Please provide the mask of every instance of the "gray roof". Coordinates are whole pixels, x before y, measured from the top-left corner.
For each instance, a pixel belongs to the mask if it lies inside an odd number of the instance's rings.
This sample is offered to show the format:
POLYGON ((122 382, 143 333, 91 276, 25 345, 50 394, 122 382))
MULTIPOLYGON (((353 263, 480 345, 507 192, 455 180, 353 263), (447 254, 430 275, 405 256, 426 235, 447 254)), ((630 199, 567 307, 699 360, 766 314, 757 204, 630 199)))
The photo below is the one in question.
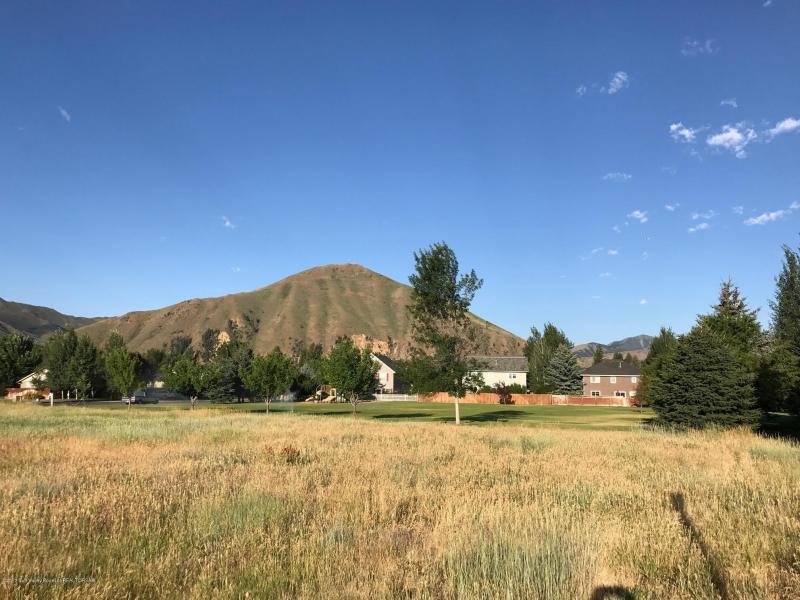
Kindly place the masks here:
POLYGON ((396 365, 393 359, 392 359, 386 355, 377 353, 373 353, 372 356, 384 364, 391 370, 394 372, 398 371, 396 365))
POLYGON ((523 356, 471 356, 470 358, 476 361, 481 367, 480 371, 491 372, 528 372, 528 359, 523 356))
POLYGON ((609 375, 607 376, 624 375, 637 376, 641 374, 641 370, 639 366, 621 360, 605 359, 596 364, 584 369, 583 374, 588 375, 609 375))

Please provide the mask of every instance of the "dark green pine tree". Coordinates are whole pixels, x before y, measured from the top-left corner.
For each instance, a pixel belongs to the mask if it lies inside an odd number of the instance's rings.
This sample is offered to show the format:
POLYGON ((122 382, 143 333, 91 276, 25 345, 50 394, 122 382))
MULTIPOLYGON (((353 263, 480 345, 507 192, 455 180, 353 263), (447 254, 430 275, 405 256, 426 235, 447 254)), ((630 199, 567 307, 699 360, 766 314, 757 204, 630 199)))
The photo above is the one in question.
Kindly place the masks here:
POLYGON ((763 332, 757 318, 758 310, 750 310, 738 287, 729 280, 722 283, 718 304, 713 306, 713 312, 708 315, 702 315, 698 317, 698 325, 709 329, 720 336, 724 342, 730 347, 738 359, 754 373, 757 368, 759 347, 763 340, 763 332))
POLYGON ((760 415, 757 408, 752 375, 738 359, 722 337, 707 327, 698 326, 679 339, 673 353, 667 355, 659 371, 650 383, 650 398, 651 404, 663 422, 681 427, 700 428, 712 426, 726 427, 755 425, 760 415))
POLYGON ((593 365, 597 364, 603 360, 605 355, 604 348, 602 345, 597 345, 594 350, 593 357, 593 365))
POLYGON ((673 353, 677 344, 677 339, 673 331, 669 328, 662 327, 658 335, 652 340, 649 352, 641 367, 642 374, 637 389, 637 400, 641 405, 646 406, 650 405, 650 383, 657 378, 667 357, 673 353))
POLYGON ((781 272, 776 279, 776 290, 775 299, 770 304, 773 312, 772 327, 776 338, 787 343, 794 354, 800 356, 800 255, 784 245, 784 262, 781 272))
POLYGON ((583 391, 581 370, 573 353, 571 347, 562 344, 554 353, 545 371, 545 383, 555 394, 574 395, 581 395, 583 391))
POLYGON ((571 348, 573 345, 564 332, 551 323, 546 323, 541 333, 535 326, 531 328, 531 334, 526 341, 523 351, 529 362, 528 387, 533 393, 548 393, 554 390, 545 382, 545 373, 554 354, 560 346, 565 345, 571 348))

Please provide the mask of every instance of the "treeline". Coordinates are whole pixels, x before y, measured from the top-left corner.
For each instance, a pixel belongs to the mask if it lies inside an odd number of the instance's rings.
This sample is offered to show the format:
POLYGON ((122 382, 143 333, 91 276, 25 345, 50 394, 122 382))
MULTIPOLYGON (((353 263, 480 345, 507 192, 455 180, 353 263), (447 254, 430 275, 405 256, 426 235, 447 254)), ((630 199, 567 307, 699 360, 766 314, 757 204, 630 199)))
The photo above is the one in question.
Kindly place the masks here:
POLYGON ((322 383, 335 387, 340 396, 354 404, 375 391, 378 384, 375 375, 379 366, 372 360, 370 348, 357 348, 350 338, 340 338, 326 355, 320 344, 294 343, 288 355, 277 348, 267 354, 256 354, 252 348, 252 328, 241 329, 231 320, 223 336, 219 330, 207 329, 196 348, 190 336, 175 336, 168 346, 139 353, 130 351, 119 334, 113 331, 102 348, 96 346, 89 337, 70 330, 54 334, 42 346, 23 335, 0 336, 0 386, 13 387, 20 378, 33 372, 47 373, 36 382, 39 389, 49 388, 56 397, 80 399, 129 396, 137 389, 161 380, 166 389, 193 398, 201 397, 216 402, 264 401, 268 405, 275 398, 285 395, 303 399, 313 394, 322 383))
POLYGON ((653 407, 664 422, 689 427, 751 425, 758 421, 762 413, 770 411, 800 414, 800 254, 785 246, 782 271, 776 279, 775 298, 770 303, 772 315, 770 326, 765 330, 758 321, 758 311, 750 308, 738 287, 728 280, 722 284, 718 301, 712 308, 712 312, 698 316, 695 326, 686 335, 676 336, 669 328, 662 328, 660 334, 653 340, 649 356, 644 362, 638 397, 642 403, 653 407))

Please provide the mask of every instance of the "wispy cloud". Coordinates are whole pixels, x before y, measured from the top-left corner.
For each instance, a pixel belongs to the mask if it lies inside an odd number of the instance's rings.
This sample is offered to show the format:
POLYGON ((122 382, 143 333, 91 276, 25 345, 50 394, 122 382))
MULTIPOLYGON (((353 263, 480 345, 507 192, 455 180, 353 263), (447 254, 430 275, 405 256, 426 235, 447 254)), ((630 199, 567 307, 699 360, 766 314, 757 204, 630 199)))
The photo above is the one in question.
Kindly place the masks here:
POLYGON ((701 222, 695 226, 688 228, 688 233, 693 233, 706 230, 710 228, 710 224, 706 222, 701 222))
POLYGON ((576 88, 575 93, 578 97, 583 97, 588 91, 588 90, 587 86, 582 84, 583 85, 580 85, 576 88))
POLYGON ((772 6, 773 4, 773 0, 765 0, 762 5, 763 7, 767 8, 772 6))
POLYGON ((769 212, 765 212, 755 217, 748 218, 743 223, 748 226, 759 225, 764 225, 768 223, 780 220, 788 216, 792 213, 800 208, 800 202, 795 201, 787 208, 769 212))
POLYGON ((611 230, 618 234, 621 233, 621 229, 618 225, 614 225, 611 230))
POLYGON ((642 260, 646 260, 649 258, 649 254, 647 251, 643 251, 641 255, 642 260))
POLYGON ((602 272, 604 273, 600 273, 599 276, 601 278, 608 278, 612 277, 612 273, 610 272, 602 272))
POLYGON ((694 143, 696 139, 697 134, 701 132, 704 128, 697 128, 697 129, 685 126, 682 122, 670 124, 669 131, 670 135, 676 142, 689 143, 694 143))
POLYGON ((59 105, 57 107, 58 111, 63 119, 68 123, 71 123, 72 118, 69 112, 63 107, 59 105))
POLYGON ((755 131, 744 122, 740 122, 735 125, 724 125, 721 131, 707 137, 706 143, 713 148, 723 149, 731 151, 736 157, 741 159, 746 157, 746 147, 758 137, 755 131))
POLYGON ((615 256, 619 255, 619 250, 615 249, 609 249, 606 253, 610 256, 615 256))
POLYGON ((235 266, 231 268, 234 273, 237 273, 241 271, 241 268, 239 266, 235 266))
POLYGON ((629 87, 629 75, 624 71, 617 71, 612 76, 606 88, 604 88, 607 94, 612 95, 617 93, 623 89, 629 87))
POLYGON ((225 228, 234 229, 236 227, 226 216, 222 216, 221 219, 222 219, 222 223, 225 228))
POLYGON ((627 215, 629 218, 637 220, 641 223, 644 223, 648 221, 647 211, 642 211, 637 209, 627 215))
POLYGON ((665 204, 664 207, 667 211, 674 212, 680 206, 679 202, 674 204, 665 204))
POLYGON ((733 213, 738 215, 742 215, 744 211, 744 207, 742 206, 735 206, 731 208, 733 213))
POLYGON ((708 220, 718 215, 718 213, 712 209, 702 213, 695 212, 691 214, 691 220, 708 220))
POLYGON ((640 306, 641 305, 645 305, 648 304, 648 300, 643 298, 639 301, 640 306))
POLYGON ((611 172, 604 175, 602 179, 607 181, 620 182, 625 182, 631 179, 633 177, 630 174, 621 172, 611 172))
POLYGON ((724 99, 720 102, 720 106, 728 106, 732 108, 738 108, 738 104, 736 98, 730 98, 728 99, 724 99))
POLYGON ((667 174, 672 175, 676 175, 677 173, 677 168, 673 166, 667 165, 668 166, 663 166, 661 167, 661 171, 667 174))
POLYGON ((792 117, 789 117, 779 122, 772 128, 766 131, 769 138, 774 138, 774 137, 785 133, 796 132, 800 132, 800 119, 796 119, 792 117))
POLYGON ((580 259, 585 261, 590 259, 600 253, 604 251, 606 249, 603 247, 596 247, 590 251, 588 255, 580 256, 580 259))
POLYGON ((719 51, 719 47, 714 39, 707 39, 704 41, 686 38, 682 46, 681 52, 684 56, 691 57, 702 55, 711 55, 715 54, 719 51))

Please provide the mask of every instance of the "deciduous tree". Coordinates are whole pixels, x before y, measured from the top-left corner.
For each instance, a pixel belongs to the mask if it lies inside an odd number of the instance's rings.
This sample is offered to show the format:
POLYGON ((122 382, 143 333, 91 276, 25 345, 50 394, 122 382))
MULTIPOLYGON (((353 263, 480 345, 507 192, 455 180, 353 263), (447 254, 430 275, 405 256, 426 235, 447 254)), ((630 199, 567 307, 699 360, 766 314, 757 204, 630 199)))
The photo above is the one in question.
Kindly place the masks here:
POLYGON ((362 397, 375 391, 378 382, 375 376, 380 366, 372 358, 370 348, 358 349, 348 336, 339 339, 322 362, 322 369, 323 377, 327 383, 336 389, 338 394, 346 398, 351 402, 354 416, 356 412, 356 405, 362 397))
POLYGON ((291 358, 283 354, 277 347, 267 355, 259 355, 254 357, 251 364, 244 375, 244 386, 256 397, 264 401, 268 414, 271 402, 275 397, 288 392, 295 377, 295 365, 291 358))

